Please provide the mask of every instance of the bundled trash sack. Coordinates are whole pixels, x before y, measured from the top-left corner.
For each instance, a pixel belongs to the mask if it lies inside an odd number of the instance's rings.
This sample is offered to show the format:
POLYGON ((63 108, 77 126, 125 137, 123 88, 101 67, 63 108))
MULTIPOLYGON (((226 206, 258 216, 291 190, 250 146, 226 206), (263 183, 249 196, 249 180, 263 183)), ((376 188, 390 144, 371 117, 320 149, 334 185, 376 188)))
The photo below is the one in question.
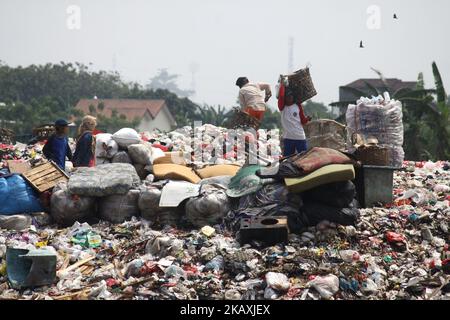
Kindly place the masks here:
POLYGON ((197 227, 202 227, 206 225, 214 225, 221 222, 222 218, 229 212, 229 201, 224 189, 215 185, 207 184, 201 187, 200 194, 199 196, 188 200, 186 204, 186 219, 193 225, 197 227))
POLYGON ((181 208, 171 207, 160 207, 159 204, 161 196, 163 186, 167 183, 167 180, 163 181, 159 181, 143 187, 141 187, 138 203, 138 205, 142 218, 150 221, 154 224, 167 225, 176 225, 180 221, 181 217, 181 208))
POLYGON ((356 195, 356 189, 354 184, 350 181, 346 181, 342 182, 337 182, 324 185, 315 188, 304 192, 303 194, 303 198, 305 202, 316 202, 328 205, 333 207, 342 208, 348 207, 353 201, 356 195))
POLYGON ((128 153, 133 163, 137 164, 146 165, 150 165, 152 162, 152 150, 151 146, 148 146, 142 143, 143 144, 135 144, 128 146, 128 153))
POLYGON ((78 168, 71 176, 68 183, 68 189, 70 193, 78 195, 97 197, 102 197, 115 194, 125 194, 133 187, 138 187, 140 183, 140 179, 136 172, 135 168, 131 164, 119 163, 111 163, 88 168, 78 168))
POLYGON ((55 187, 52 194, 50 212, 52 217, 57 224, 63 226, 67 226, 71 225, 76 221, 82 222, 95 215, 96 207, 95 198, 91 197, 84 197, 72 194, 68 190, 67 184, 65 183, 58 183, 55 187))
POLYGON ((256 216, 288 216, 288 225, 291 232, 299 232, 309 225, 304 213, 299 210, 303 204, 302 197, 298 194, 290 194, 284 184, 280 183, 273 183, 264 186, 256 192, 244 196, 240 198, 237 208, 229 212, 225 220, 226 225, 231 229, 235 231, 239 230, 241 218, 250 218, 256 216))
POLYGON ((345 226, 350 225, 354 225, 359 216, 358 204, 355 199, 348 207, 344 208, 339 208, 331 206, 316 202, 309 202, 304 204, 300 211, 304 214, 306 219, 309 226, 314 226, 321 222, 325 220, 345 226))
POLYGON ((0 177, 0 214, 6 215, 10 215, 22 213, 28 213, 44 211, 42 206, 36 193, 33 189, 20 175, 15 174, 10 176, 0 177))
POLYGON ((141 180, 145 180, 146 177, 150 174, 150 170, 149 169, 151 166, 140 164, 133 164, 133 165, 135 169, 137 174, 141 180))
POLYGON ((129 146, 133 144, 137 144, 141 142, 141 139, 139 135, 136 131, 136 130, 129 128, 122 128, 112 135, 112 137, 118 144, 121 148, 125 148, 125 149, 129 146))
POLYGON ((127 163, 132 164, 132 162, 127 152, 125 151, 120 151, 114 155, 111 162, 114 163, 127 163))
POLYGON ((132 189, 127 193, 123 195, 112 195, 105 197, 99 199, 98 204, 98 211, 100 218, 113 223, 121 223, 129 219, 133 216, 138 216, 139 214, 138 202, 140 191, 135 189, 132 189))
POLYGON ((112 135, 107 133, 103 133, 101 134, 97 134, 95 138, 96 144, 95 152, 96 160, 96 165, 107 163, 111 162, 110 161, 118 151, 119 147, 116 141, 112 140, 112 135))
POLYGON ((404 139, 403 135, 404 131, 403 125, 402 102, 390 98, 389 94, 386 91, 383 98, 381 95, 371 99, 364 97, 357 101, 357 105, 349 105, 346 114, 346 120, 349 133, 347 137, 347 145, 349 152, 355 151, 353 138, 357 133, 365 140, 372 138, 376 138, 380 146, 385 147, 389 150, 389 166, 401 167, 404 159, 404 152, 402 147, 404 139))

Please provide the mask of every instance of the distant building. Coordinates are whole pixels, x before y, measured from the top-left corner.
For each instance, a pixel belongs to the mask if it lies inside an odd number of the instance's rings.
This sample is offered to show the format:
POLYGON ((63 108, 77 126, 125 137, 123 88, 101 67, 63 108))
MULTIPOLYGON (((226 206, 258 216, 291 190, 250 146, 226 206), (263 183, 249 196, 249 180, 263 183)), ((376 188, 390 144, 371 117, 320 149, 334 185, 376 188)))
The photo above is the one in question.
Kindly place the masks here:
MULTIPOLYGON (((360 97, 350 90, 346 90, 345 87, 349 87, 360 90, 364 92, 370 92, 366 83, 374 87, 381 92, 385 91, 385 85, 382 80, 378 78, 372 79, 359 79, 348 84, 344 86, 339 87, 339 101, 357 101, 360 97)), ((414 89, 418 83, 415 81, 403 81, 399 79, 393 78, 388 79, 384 79, 391 94, 402 88, 407 88, 414 89)))
POLYGON ((151 131, 154 129, 158 129, 162 131, 169 131, 176 127, 176 122, 167 105, 165 100, 123 99, 81 99, 74 108, 81 111, 86 115, 93 115, 95 116, 102 115, 106 117, 111 117, 113 110, 116 110, 118 115, 124 115, 129 122, 139 118, 139 123, 136 128, 139 132, 147 131, 151 131), (103 107, 98 107, 101 103, 103 107))

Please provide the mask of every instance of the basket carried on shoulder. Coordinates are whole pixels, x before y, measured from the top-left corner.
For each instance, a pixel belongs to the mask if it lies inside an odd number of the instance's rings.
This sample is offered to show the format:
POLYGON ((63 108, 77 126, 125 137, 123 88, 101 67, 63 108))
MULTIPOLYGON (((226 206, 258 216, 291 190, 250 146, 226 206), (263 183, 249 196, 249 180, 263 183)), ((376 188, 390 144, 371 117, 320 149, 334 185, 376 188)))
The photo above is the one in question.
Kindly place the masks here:
POLYGON ((287 78, 287 87, 292 90, 295 96, 302 102, 304 102, 309 99, 317 95, 317 92, 312 81, 310 73, 309 68, 305 68, 294 72, 294 73, 284 76, 284 78, 287 78))
POLYGON ((234 111, 234 113, 228 123, 228 128, 231 129, 241 129, 246 130, 244 129, 252 128, 256 130, 258 130, 262 122, 247 113, 238 108, 235 107, 233 111, 234 111))

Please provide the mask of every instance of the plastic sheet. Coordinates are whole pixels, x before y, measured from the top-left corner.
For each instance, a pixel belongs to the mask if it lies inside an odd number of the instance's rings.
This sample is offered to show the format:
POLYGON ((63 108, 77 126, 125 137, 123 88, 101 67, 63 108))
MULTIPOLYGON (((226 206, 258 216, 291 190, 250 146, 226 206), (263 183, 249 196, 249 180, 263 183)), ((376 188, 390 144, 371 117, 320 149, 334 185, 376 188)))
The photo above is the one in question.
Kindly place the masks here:
POLYGON ((0 178, 0 214, 9 215, 23 213, 30 213, 43 211, 43 208, 40 203, 36 193, 30 185, 19 175, 16 174, 5 178, 4 177, 0 178))

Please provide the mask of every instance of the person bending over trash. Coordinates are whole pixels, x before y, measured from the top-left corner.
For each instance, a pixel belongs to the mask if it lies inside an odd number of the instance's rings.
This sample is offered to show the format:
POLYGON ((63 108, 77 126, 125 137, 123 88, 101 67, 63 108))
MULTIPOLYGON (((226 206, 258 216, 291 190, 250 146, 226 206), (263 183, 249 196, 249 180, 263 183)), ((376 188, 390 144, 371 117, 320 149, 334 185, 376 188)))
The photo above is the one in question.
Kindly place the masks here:
POLYGON ((293 154, 302 152, 307 150, 307 144, 306 137, 303 126, 311 120, 311 117, 305 115, 301 103, 295 103, 294 93, 288 89, 281 85, 278 100, 278 106, 281 113, 281 120, 283 132, 283 156, 287 157, 293 154))
POLYGON ((262 121, 264 114, 266 110, 266 103, 272 95, 270 85, 265 83, 250 83, 246 77, 239 77, 236 82, 236 85, 240 88, 239 93, 239 102, 242 110, 260 121, 262 121), (265 96, 263 95, 263 91, 265 92, 265 96))
POLYGON ((76 145, 76 149, 74 153, 73 160, 74 167, 91 167, 95 165, 95 139, 93 133, 97 124, 95 117, 89 116, 85 116, 82 120, 82 122, 79 128, 79 133, 76 145))
POLYGON ((51 135, 47 141, 43 149, 43 152, 46 158, 53 161, 63 170, 65 170, 65 162, 67 157, 69 161, 72 161, 72 153, 68 143, 68 137, 67 137, 69 130, 69 124, 66 120, 62 119, 58 119, 55 123, 55 134, 51 135))

